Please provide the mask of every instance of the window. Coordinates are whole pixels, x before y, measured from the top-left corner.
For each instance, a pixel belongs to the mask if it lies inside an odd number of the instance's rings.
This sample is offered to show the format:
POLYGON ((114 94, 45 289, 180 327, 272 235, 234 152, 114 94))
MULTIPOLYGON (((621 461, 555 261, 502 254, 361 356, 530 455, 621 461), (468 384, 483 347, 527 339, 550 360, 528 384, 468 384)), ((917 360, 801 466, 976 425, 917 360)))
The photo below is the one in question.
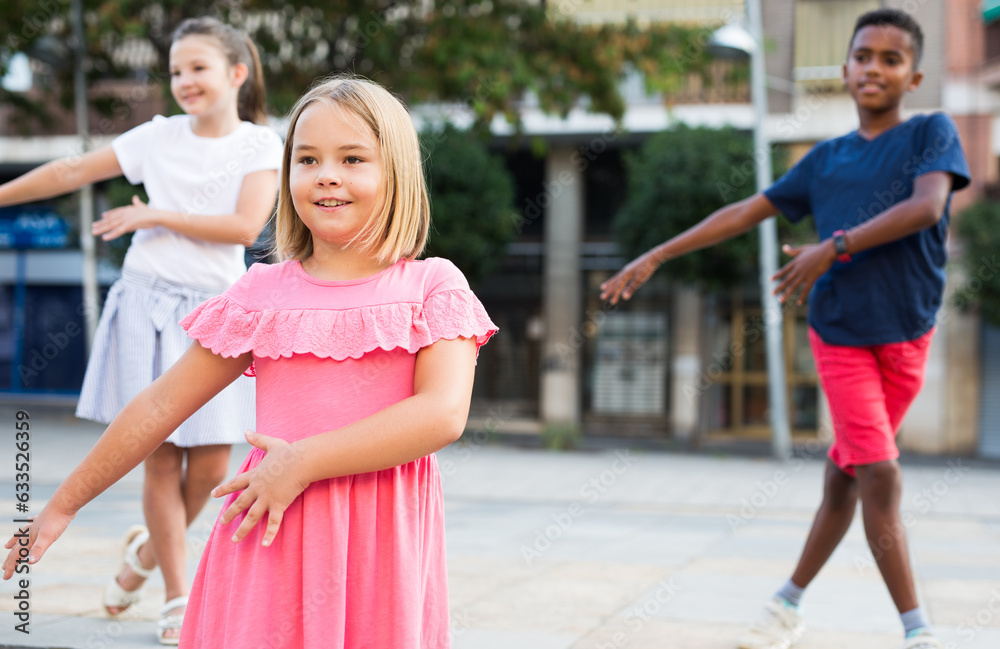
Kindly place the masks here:
POLYGON ((842 77, 842 65, 845 61, 849 44, 857 18, 863 13, 880 8, 879 0, 799 0, 796 4, 795 26, 794 79, 798 82, 823 84, 833 81, 839 83, 842 77))
POLYGON ((744 11, 744 0, 716 0, 707 2, 703 0, 581 0, 577 2, 560 2, 554 1, 549 3, 550 11, 558 12, 564 17, 572 17, 580 23, 606 23, 623 22, 626 17, 631 17, 640 21, 665 22, 712 23, 731 15, 742 16, 744 11))

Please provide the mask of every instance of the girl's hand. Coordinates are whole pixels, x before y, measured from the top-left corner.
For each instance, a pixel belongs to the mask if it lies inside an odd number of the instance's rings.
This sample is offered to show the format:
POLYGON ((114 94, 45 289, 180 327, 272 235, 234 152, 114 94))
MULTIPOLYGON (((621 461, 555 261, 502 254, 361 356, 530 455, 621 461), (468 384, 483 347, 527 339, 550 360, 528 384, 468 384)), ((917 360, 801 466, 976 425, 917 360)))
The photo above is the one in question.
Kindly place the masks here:
POLYGON ((836 259, 836 253, 831 239, 815 244, 810 244, 794 248, 786 244, 782 247, 782 251, 794 258, 780 269, 771 279, 780 282, 773 292, 779 297, 779 301, 783 303, 790 297, 798 293, 797 305, 801 305, 817 279, 823 275, 832 265, 836 259))
POLYGON ((114 208, 103 213, 101 219, 92 224, 92 235, 101 235, 103 240, 108 241, 141 228, 155 227, 154 212, 134 194, 131 205, 114 208))
POLYGON ((237 491, 244 490, 223 514, 221 522, 227 524, 243 511, 249 510, 233 537, 233 542, 240 542, 266 513, 267 525, 263 539, 263 545, 268 546, 276 536, 285 510, 309 485, 298 478, 303 474, 303 459, 298 449, 287 441, 258 434, 248 430, 246 436, 248 442, 268 453, 257 466, 214 489, 211 494, 217 498, 237 491))
POLYGON ((75 514, 61 513, 50 511, 48 504, 37 516, 33 517, 33 523, 22 525, 6 543, 4 547, 10 550, 2 565, 3 571, 3 578, 8 581, 13 575, 20 564, 36 564, 55 540, 63 533, 75 514))
POLYGON ((627 300, 631 298, 635 291, 651 277, 661 264, 652 249, 631 262, 611 278, 601 284, 601 299, 610 299, 611 304, 617 304, 620 298, 627 300))

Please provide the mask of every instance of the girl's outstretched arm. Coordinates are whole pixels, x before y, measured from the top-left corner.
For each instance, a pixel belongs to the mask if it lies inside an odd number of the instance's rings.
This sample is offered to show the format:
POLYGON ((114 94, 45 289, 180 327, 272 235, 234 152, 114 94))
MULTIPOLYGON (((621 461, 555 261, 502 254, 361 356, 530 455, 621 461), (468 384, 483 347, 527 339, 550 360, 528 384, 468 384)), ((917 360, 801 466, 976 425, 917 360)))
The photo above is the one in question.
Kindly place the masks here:
POLYGON ((222 358, 194 342, 187 352, 159 378, 135 397, 118 415, 85 458, 61 484, 51 499, 30 525, 25 537, 23 528, 6 543, 5 547, 11 550, 3 563, 4 579, 9 579, 20 562, 36 563, 61 534, 80 508, 104 491, 141 462, 154 450, 187 418, 246 370, 252 360, 250 353, 234 358, 222 358))
POLYGON ((628 264, 614 276, 601 285, 601 297, 616 305, 620 299, 629 299, 639 287, 649 279, 661 264, 670 259, 717 244, 745 232, 769 217, 778 213, 777 209, 761 192, 748 198, 719 209, 694 226, 648 251, 628 264))
POLYGON ((92 226, 92 233, 107 241, 137 229, 161 226, 193 238, 216 243, 235 243, 249 246, 254 243, 273 211, 277 192, 277 170, 260 170, 246 175, 243 180, 235 212, 230 214, 214 215, 193 214, 153 209, 134 196, 131 204, 106 211, 92 226))
POLYGON ((79 156, 63 158, 46 163, 0 186, 0 207, 31 202, 61 195, 75 191, 86 185, 123 175, 115 153, 109 145, 79 156))
POLYGON ((284 510, 312 482, 323 479, 382 470, 410 462, 441 449, 459 438, 464 430, 469 411, 475 367, 476 345, 472 339, 460 338, 453 340, 440 340, 417 352, 414 382, 414 395, 350 425, 291 443, 257 434, 248 434, 248 441, 268 452, 256 467, 222 484, 212 492, 217 497, 244 490, 223 514, 221 522, 227 524, 245 510, 249 510, 233 539, 239 541, 266 515, 268 521, 263 541, 267 546, 277 534, 284 510))

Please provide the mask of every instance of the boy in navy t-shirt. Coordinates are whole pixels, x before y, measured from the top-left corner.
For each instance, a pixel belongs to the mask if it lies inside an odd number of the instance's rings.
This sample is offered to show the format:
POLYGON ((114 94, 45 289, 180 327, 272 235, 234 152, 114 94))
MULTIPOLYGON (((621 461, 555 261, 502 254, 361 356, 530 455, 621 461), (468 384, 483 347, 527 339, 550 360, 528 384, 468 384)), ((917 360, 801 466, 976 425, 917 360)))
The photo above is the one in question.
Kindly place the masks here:
POLYGON ((798 605, 803 593, 847 532, 860 497, 867 539, 904 626, 904 649, 937 649, 941 647, 918 604, 900 512, 901 478, 895 435, 907 409, 922 385, 928 350, 944 287, 945 245, 951 193, 969 184, 969 172, 953 121, 942 113, 902 120, 901 105, 905 93, 916 89, 924 75, 918 70, 923 33, 909 14, 883 8, 858 18, 844 69, 844 81, 858 108, 859 130, 818 145, 765 192, 718 210, 697 225, 640 256, 602 285, 602 299, 629 299, 665 260, 732 238, 780 211, 794 222, 812 214, 821 243, 783 250, 793 258, 775 276, 781 301, 809 295, 810 339, 820 380, 830 404, 835 434, 826 469, 824 496, 796 569, 738 645, 745 649, 787 649, 800 639, 804 628, 798 605))

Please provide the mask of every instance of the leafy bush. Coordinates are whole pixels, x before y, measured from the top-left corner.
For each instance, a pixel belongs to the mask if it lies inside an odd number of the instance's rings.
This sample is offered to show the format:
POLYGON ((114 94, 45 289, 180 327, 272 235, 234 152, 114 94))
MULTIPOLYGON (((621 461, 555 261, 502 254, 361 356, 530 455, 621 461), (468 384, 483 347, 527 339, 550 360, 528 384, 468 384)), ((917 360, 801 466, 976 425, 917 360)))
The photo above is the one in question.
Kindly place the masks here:
POLYGON ((581 430, 578 424, 570 423, 551 423, 545 425, 542 431, 541 436, 543 447, 549 450, 570 450, 575 449, 581 436, 581 430))
POLYGON ((1000 327, 1000 275, 998 275, 996 258, 1000 249, 1000 203, 987 200, 983 200, 966 209, 956 221, 956 230, 965 247, 962 263, 967 274, 967 281, 956 292, 954 298, 956 304, 961 307, 973 303, 980 305, 982 315, 989 323, 1000 327))
POLYGON ((502 160, 488 152, 481 140, 473 132, 463 132, 449 125, 442 128, 426 131, 421 137, 424 149, 428 154, 425 164, 431 201, 432 226, 427 255, 444 257, 453 261, 474 284, 496 269, 505 255, 506 247, 516 234, 518 216, 514 209, 514 183, 502 160))
MULTIPOLYGON (((693 128, 681 125, 651 137, 636 153, 625 155, 629 198, 616 216, 614 226, 619 245, 628 257, 634 257, 691 227, 719 208, 750 196, 756 191, 754 150, 751 135, 729 127, 721 129, 693 128)), ((662 269, 671 276, 684 282, 701 284, 710 289, 722 289, 738 285, 756 275, 758 247, 755 231, 703 250, 668 261, 662 269)), ((809 225, 793 227, 779 219, 782 234, 800 242, 809 225)), ((775 165, 780 165, 783 157, 778 150, 774 156, 775 165)))
MULTIPOLYGON (((150 202, 143 186, 134 186, 122 177, 117 177, 105 183, 104 188, 106 198, 109 209, 125 206, 131 204, 132 198, 136 194, 145 203, 150 202)), ((109 260, 115 267, 119 268, 123 265, 124 258, 129 247, 134 233, 131 232, 105 243, 99 236, 95 238, 98 248, 99 254, 109 260)), ((95 211, 94 218, 95 222, 101 218, 101 214, 95 211)))

